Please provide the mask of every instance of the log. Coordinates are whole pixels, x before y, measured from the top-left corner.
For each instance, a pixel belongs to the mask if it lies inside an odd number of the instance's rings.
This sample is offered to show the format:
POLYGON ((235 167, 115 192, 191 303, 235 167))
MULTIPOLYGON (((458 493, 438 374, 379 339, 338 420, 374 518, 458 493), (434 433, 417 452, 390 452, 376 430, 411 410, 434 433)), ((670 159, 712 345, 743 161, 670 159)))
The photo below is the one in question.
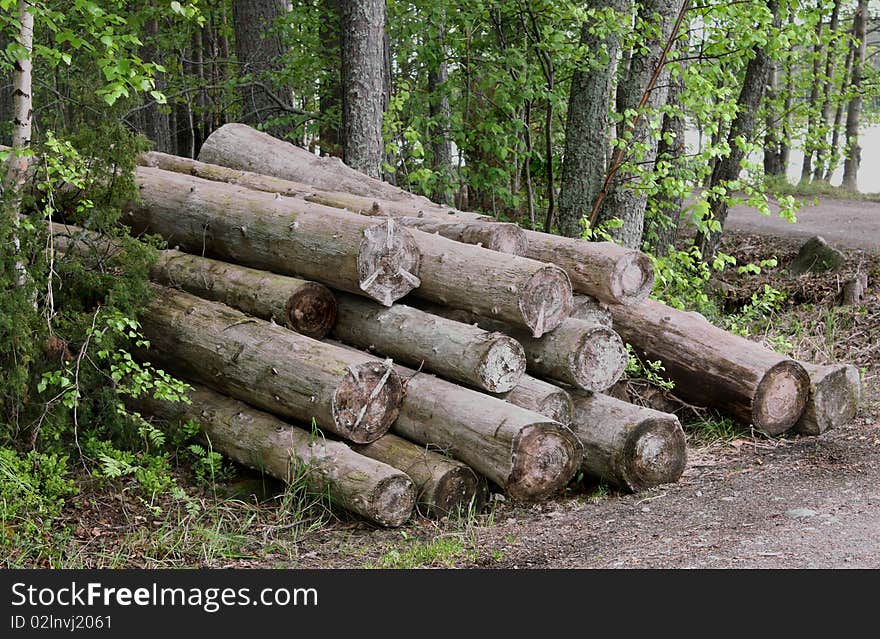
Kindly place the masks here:
POLYGON ((801 362, 810 377, 810 395, 804 412, 796 425, 796 432, 806 435, 819 435, 830 429, 847 424, 855 417, 860 401, 861 383, 858 369, 850 365, 832 365, 822 366, 801 362))
POLYGON ((524 374, 517 386, 507 393, 496 396, 512 404, 540 414, 552 420, 567 426, 573 421, 573 406, 571 397, 565 390, 547 382, 524 374))
POLYGON ((625 248, 611 242, 593 242, 572 238, 568 238, 532 231, 525 231, 528 241, 527 257, 540 261, 553 263, 564 269, 570 277, 573 288, 577 293, 588 295, 608 304, 634 305, 646 300, 654 285, 654 270, 650 260, 643 252, 625 248))
POLYGON ((574 404, 574 417, 572 429, 584 447, 583 470, 586 474, 633 492, 678 480, 685 469, 687 459, 686 438, 678 419, 673 415, 633 405, 602 394, 573 391, 572 396, 574 404))
POLYGON ((318 426, 346 439, 359 443, 369 443, 385 434, 398 414, 404 391, 400 379, 386 363, 361 353, 354 353, 298 334, 268 322, 251 317, 218 303, 204 300, 183 292, 156 286, 156 295, 142 316, 143 333, 152 345, 148 355, 168 368, 225 394, 277 415, 310 424, 314 418, 318 426))
POLYGON ((572 310, 570 317, 597 324, 609 327, 613 327, 613 323, 611 314, 606 305, 592 297, 584 295, 574 295, 572 310))
POLYGON ((339 294, 339 312, 333 335, 339 341, 371 351, 375 351, 393 359, 416 367, 422 367, 444 377, 492 392, 507 392, 517 385, 525 372, 526 360, 521 344, 502 333, 491 333, 472 326, 445 319, 402 304, 386 308, 354 295, 339 294))
POLYGON ((388 306, 419 285, 419 252, 409 232, 392 220, 376 220, 291 198, 153 168, 138 167, 135 173, 143 204, 131 204, 126 211, 126 221, 135 231, 156 233, 190 253, 205 255, 255 268, 317 281, 345 291, 368 296, 388 306))
POLYGON ((666 376, 675 382, 674 394, 693 404, 726 410, 739 420, 771 436, 780 434, 792 428, 800 417, 808 399, 810 383, 808 374, 800 364, 760 345, 716 327, 695 314, 677 310, 655 301, 649 300, 637 306, 610 305, 615 327, 625 341, 633 345, 639 355, 643 354, 650 360, 662 360, 666 376))
POLYGON ((472 509, 478 512, 485 504, 488 494, 486 482, 467 465, 391 434, 387 434, 373 443, 353 446, 354 450, 365 456, 401 470, 412 479, 415 486, 417 507, 423 514, 435 517, 466 513, 472 509))
MULTIPOLYGON (((299 333, 320 340, 329 333, 337 315, 337 302, 331 291, 324 285, 183 253, 172 249, 159 251, 159 258, 150 271, 150 278, 158 283, 180 289, 202 298, 223 303, 250 315, 277 322, 299 333)), ((121 250, 117 240, 75 226, 53 223, 52 230, 55 248, 62 252, 75 252, 81 255, 97 254, 106 255, 121 250)))
POLYGON ((837 297, 837 304, 843 306, 860 304, 868 289, 868 280, 867 273, 858 273, 843 281, 841 289, 837 297))
MULTIPOLYGON (((487 331, 507 334, 521 344, 524 350, 528 369, 531 374, 556 380, 589 391, 603 391, 614 385, 622 375, 628 363, 628 355, 625 345, 619 335, 609 327, 577 319, 567 318, 550 333, 538 338, 533 337, 529 332, 491 319, 472 314, 465 321, 487 331)), ((451 311, 440 305, 430 304, 422 307, 431 314, 454 319, 460 324, 464 316, 460 309, 451 311)))
POLYGON ((332 502, 383 526, 396 527, 406 522, 412 514, 416 497, 415 485, 407 475, 389 465, 355 452, 344 443, 325 439, 243 403, 202 387, 195 387, 188 395, 192 403, 170 402, 144 397, 125 399, 130 408, 165 421, 174 422, 191 420, 200 424, 203 432, 212 447, 241 464, 261 471, 288 483, 299 476, 294 465, 301 464, 306 466, 305 478, 311 491, 330 495, 332 502))
POLYGON ((514 326, 527 328, 533 336, 538 337, 555 329, 570 314, 572 299, 571 284, 565 272, 556 266, 513 255, 500 255, 496 252, 412 229, 412 236, 422 256, 421 283, 415 296, 443 305, 466 310, 489 318, 501 320, 514 326))
POLYGON ((513 405, 505 401, 396 364, 395 371, 403 378, 406 391, 399 416, 392 427, 394 433, 412 442, 433 447, 463 462, 502 488, 513 498, 526 501, 543 499, 563 488, 573 476, 581 461, 581 448, 576 438, 567 427, 542 415, 513 405))

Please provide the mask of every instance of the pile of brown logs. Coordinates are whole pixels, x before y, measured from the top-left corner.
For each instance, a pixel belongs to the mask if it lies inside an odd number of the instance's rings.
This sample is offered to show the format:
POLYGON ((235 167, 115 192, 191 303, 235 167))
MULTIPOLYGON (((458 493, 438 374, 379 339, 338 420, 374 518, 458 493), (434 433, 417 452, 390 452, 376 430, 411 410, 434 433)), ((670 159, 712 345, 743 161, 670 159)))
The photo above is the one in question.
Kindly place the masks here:
MULTIPOLYGON (((654 284, 651 263, 644 254, 608 243, 573 240, 529 231, 482 216, 448 209, 242 125, 230 123, 209 136, 198 161, 156 153, 143 154, 136 176, 141 199, 127 208, 124 220, 134 231, 161 235, 169 245, 151 272, 157 294, 141 321, 152 348, 142 355, 192 383, 191 405, 132 399, 142 413, 163 420, 194 419, 214 447, 239 462, 288 481, 297 465, 307 467, 309 482, 345 508, 388 527, 402 524, 414 511, 439 515, 482 504, 489 482, 519 500, 547 499, 581 473, 632 491, 678 480, 686 465, 686 439, 677 416, 634 405, 605 394, 620 380, 628 361, 627 341, 640 354, 662 361, 682 400, 726 411, 771 436, 795 428, 814 435, 853 416, 859 378, 850 367, 808 368, 694 316, 646 299, 654 284)), ((106 240, 76 228, 55 225, 57 245, 67 251, 106 240)))

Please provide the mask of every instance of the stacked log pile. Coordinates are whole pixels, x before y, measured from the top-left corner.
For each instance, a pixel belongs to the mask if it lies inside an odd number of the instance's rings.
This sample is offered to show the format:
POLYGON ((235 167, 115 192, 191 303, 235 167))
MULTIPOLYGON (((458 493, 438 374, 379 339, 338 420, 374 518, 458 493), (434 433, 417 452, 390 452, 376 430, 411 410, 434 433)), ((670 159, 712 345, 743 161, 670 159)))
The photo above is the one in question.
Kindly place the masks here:
MULTIPOLYGON (((138 410, 162 420, 195 419, 216 448, 242 463, 287 480, 296 464, 307 464, 313 486, 328 490, 338 504, 383 526, 401 525, 413 511, 440 515, 483 503, 488 480, 517 500, 552 498, 580 472, 632 492, 678 480, 686 466, 686 439, 677 416, 633 405, 604 394, 620 379, 629 360, 625 342, 652 359, 661 359, 679 394, 691 403, 722 409, 771 436, 796 428, 814 434, 850 418, 858 381, 849 368, 813 369, 647 298, 654 282, 651 262, 644 254, 606 243, 564 239, 443 207, 237 123, 219 128, 205 143, 198 161, 155 153, 143 154, 136 176, 142 199, 127 208, 125 220, 135 231, 159 234, 170 243, 151 272, 157 293, 141 322, 152 349, 142 354, 195 385, 188 406, 138 399, 138 410)), ((54 227, 61 250, 72 250, 97 238, 72 227, 54 227)))

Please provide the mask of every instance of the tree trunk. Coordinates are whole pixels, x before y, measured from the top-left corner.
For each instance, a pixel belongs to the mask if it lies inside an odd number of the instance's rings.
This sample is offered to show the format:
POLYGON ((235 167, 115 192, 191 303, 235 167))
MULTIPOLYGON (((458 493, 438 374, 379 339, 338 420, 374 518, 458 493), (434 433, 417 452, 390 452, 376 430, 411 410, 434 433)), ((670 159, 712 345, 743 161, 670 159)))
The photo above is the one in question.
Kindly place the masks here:
POLYGON ((387 434, 373 443, 355 446, 354 451, 400 470, 412 479, 415 486, 417 507, 423 515, 442 517, 449 515, 464 515, 471 511, 479 511, 486 502, 488 492, 485 480, 465 464, 391 434, 387 434))
POLYGON ((203 254, 252 267, 313 280, 347 291, 369 296, 388 306, 418 285, 419 251, 408 231, 390 220, 379 221, 348 214, 332 208, 221 183, 152 168, 137 168, 136 177, 143 204, 131 204, 126 211, 126 223, 139 231, 154 232, 191 253, 203 254))
POLYGON ((848 84, 851 78, 851 70, 853 62, 854 53, 853 48, 849 46, 844 66, 843 77, 839 92, 841 98, 837 100, 832 128, 832 138, 830 146, 830 154, 827 166, 825 168, 824 181, 829 182, 840 161, 840 134, 842 126, 845 101, 842 96, 846 93, 848 84))
POLYGON ((581 468, 586 474, 633 492, 676 481, 680 478, 686 466, 687 452, 685 435, 678 419, 673 415, 637 406, 597 393, 591 394, 578 392, 573 394, 575 414, 572 429, 584 447, 584 457, 581 468))
POLYGON ((820 366, 801 362, 810 377, 810 394, 805 411, 796 425, 796 432, 805 435, 819 435, 832 428, 836 428, 848 424, 855 416, 859 406, 861 385, 859 371, 852 365, 838 365, 820 366))
MULTIPOLYGON (((153 148, 159 152, 170 153, 174 151, 171 128, 170 115, 166 107, 162 107, 151 97, 146 97, 149 101, 143 110, 142 115, 143 131, 145 136, 153 142, 153 148)), ((157 63, 162 62, 157 41, 159 30, 159 23, 158 18, 154 17, 147 21, 146 27, 149 44, 144 48, 143 57, 145 61, 157 63)), ((164 74, 157 74, 155 80, 155 91, 165 91, 166 83, 164 74)), ((155 10, 155 2, 151 2, 152 9, 155 10)))
POLYGON ((524 374, 517 386, 509 392, 498 396, 509 403, 534 412, 567 426, 573 421, 573 406, 571 397, 565 390, 547 382, 524 374))
POLYGON ((808 110, 807 129, 805 133, 804 152, 800 182, 805 183, 809 182, 812 172, 812 163, 813 155, 817 147, 816 142, 819 113, 819 103, 821 88, 820 75, 821 65, 822 41, 824 26, 824 8, 825 0, 817 0, 816 12, 817 14, 816 41, 812 49, 812 79, 808 104, 808 110))
MULTIPOLYGON (((592 34, 593 22, 589 21, 582 24, 580 42, 588 58, 576 68, 571 85, 565 134, 565 147, 558 212, 560 234, 570 237, 579 237, 583 231, 581 221, 591 210, 600 190, 605 173, 608 127, 608 114, 617 67, 619 35, 611 31, 601 34, 592 34), (590 56, 599 56, 600 60, 596 64, 590 56)), ((597 11, 607 7, 619 13, 626 12, 631 0, 614 0, 611 4, 590 0, 584 6, 597 11)))
POLYGON ((382 175, 383 151, 382 128, 384 111, 385 77, 385 63, 384 40, 386 16, 385 0, 342 0, 342 77, 343 99, 343 157, 348 166, 369 176, 379 179, 382 175))
MULTIPOLYGON (((719 159, 712 172, 709 188, 726 188, 727 184, 739 178, 744 157, 744 149, 738 141, 747 141, 754 136, 760 106, 771 68, 771 59, 763 46, 758 45, 754 46, 754 57, 748 62, 744 82, 737 101, 738 111, 731 125, 728 137, 730 154, 719 159)), ((707 201, 712 218, 722 226, 720 231, 699 231, 696 238, 696 243, 705 261, 710 261, 715 256, 727 217, 729 205, 727 195, 710 195, 707 201)), ((778 28, 780 24, 778 0, 767 0, 767 5, 773 16, 773 25, 778 28)))
POLYGON ((183 292, 157 286, 157 294, 142 317, 144 334, 152 346, 146 354, 166 367, 261 409, 308 424, 314 419, 318 426, 356 443, 367 443, 383 436, 397 416, 404 392, 400 378, 382 361, 314 340, 265 321, 256 319, 218 303, 204 300, 183 292))
MULTIPOLYGON (((160 252, 159 258, 150 271, 150 278, 157 283, 180 289, 204 299, 219 302, 253 316, 279 323, 303 335, 320 340, 328 334, 336 319, 337 303, 333 293, 324 285, 209 259, 169 249, 160 252)), ((55 249, 62 252, 74 251, 81 255, 106 255, 120 251, 119 244, 112 238, 89 232, 78 227, 59 224, 52 224, 55 249)))
POLYGON ((353 451, 346 444, 319 437, 240 402, 204 388, 197 387, 188 394, 192 404, 174 403, 142 397, 125 401, 133 409, 167 422, 183 422, 189 420, 199 423, 210 445, 237 462, 268 474, 285 482, 295 481, 304 476, 311 491, 329 495, 333 503, 383 526, 398 527, 411 517, 416 498, 416 489, 409 477, 391 466, 353 451))
POLYGON ((664 374, 675 382, 674 393, 690 403, 726 410, 744 424, 751 424, 768 435, 778 435, 793 427, 803 412, 809 393, 809 376, 798 363, 741 337, 733 335, 712 325, 700 316, 671 308, 650 300, 637 307, 610 306, 615 327, 622 337, 650 360, 660 360, 665 368, 664 374))
POLYGON ((816 159, 813 171, 813 181, 822 181, 826 165, 826 158, 828 151, 827 140, 829 131, 832 125, 832 107, 831 90, 833 83, 834 66, 838 50, 837 46, 839 35, 839 18, 842 0, 834 0, 829 25, 830 39, 828 43, 825 58, 825 65, 821 93, 822 97, 821 116, 822 129, 820 135, 821 141, 816 150, 816 159))
POLYGON ((785 136, 785 132, 781 126, 779 120, 788 116, 779 113, 772 107, 779 91, 778 66, 775 61, 771 61, 771 66, 766 93, 765 107, 766 111, 763 164, 765 175, 770 176, 785 176, 787 168, 783 161, 781 149, 782 140, 785 136))
POLYGON ((506 255, 412 229, 412 236, 421 254, 421 283, 416 293, 417 297, 441 304, 463 309, 519 327, 526 327, 535 338, 554 330, 571 313, 572 285, 564 270, 555 265, 513 255, 506 255))
POLYGON ((450 190, 452 165, 451 118, 451 110, 449 96, 449 78, 444 25, 440 24, 439 32, 434 40, 438 48, 428 68, 429 109, 431 120, 430 132, 431 166, 436 175, 436 185, 432 198, 435 202, 445 205, 452 201, 450 190))
POLYGON ((606 303, 636 304, 647 298, 653 288, 654 280, 653 266, 649 258, 639 251, 625 248, 611 242, 591 242, 530 231, 526 231, 529 244, 527 255, 532 259, 556 264, 565 270, 571 279, 573 289, 579 293, 590 295, 606 303))
POLYGON ((328 156, 342 157, 342 146, 340 133, 342 117, 342 85, 341 81, 342 69, 341 46, 341 0, 322 0, 323 20, 320 31, 320 36, 324 54, 329 60, 329 70, 321 77, 319 104, 321 119, 319 123, 319 143, 321 155, 328 156))
POLYGON ((526 360, 522 347, 513 339, 500 333, 491 333, 472 326, 436 316, 412 307, 397 304, 387 309, 356 296, 340 294, 338 319, 333 331, 334 337, 344 343, 377 352, 407 364, 428 370, 444 377, 495 393, 507 392, 517 385, 525 372, 526 360))
MULTIPOLYGON (((666 103, 669 83, 669 71, 661 71, 656 83, 652 89, 649 85, 652 77, 663 63, 662 59, 664 48, 669 40, 674 37, 673 30, 682 6, 682 0, 637 0, 639 20, 650 26, 650 35, 633 53, 628 70, 621 80, 618 89, 618 108, 620 113, 637 111, 641 113, 634 126, 628 129, 632 137, 624 140, 632 155, 632 148, 639 148, 637 156, 631 156, 628 160, 650 166, 656 159, 658 141, 653 131, 652 120, 658 117, 658 109, 666 103), (647 100, 643 100, 645 92, 650 90, 647 100)), ((637 171, 619 170, 613 187, 604 206, 604 219, 619 218, 624 224, 610 231, 615 240, 624 246, 634 249, 640 248, 644 229, 644 219, 648 198, 648 191, 638 185, 639 177, 637 171)))
MULTIPOLYGON (((289 91, 279 85, 273 76, 282 70, 282 62, 285 52, 281 35, 276 27, 277 21, 286 14, 287 10, 284 0, 233 0, 232 5, 235 34, 235 48, 237 60, 241 66, 240 76, 249 76, 240 90, 244 106, 242 121, 253 124, 261 124, 281 112, 278 102, 287 105, 290 101, 289 91)), ((288 131, 286 126, 273 125, 267 129, 274 136, 283 138, 288 131)))
POLYGON ((862 95, 863 71, 866 59, 866 34, 868 18, 868 0, 859 0, 854 19, 853 30, 854 34, 852 72, 851 89, 854 95, 848 104, 846 122, 846 144, 847 148, 842 185, 844 189, 854 192, 858 192, 858 175, 861 159, 861 148, 859 144, 859 132, 863 100, 862 95))

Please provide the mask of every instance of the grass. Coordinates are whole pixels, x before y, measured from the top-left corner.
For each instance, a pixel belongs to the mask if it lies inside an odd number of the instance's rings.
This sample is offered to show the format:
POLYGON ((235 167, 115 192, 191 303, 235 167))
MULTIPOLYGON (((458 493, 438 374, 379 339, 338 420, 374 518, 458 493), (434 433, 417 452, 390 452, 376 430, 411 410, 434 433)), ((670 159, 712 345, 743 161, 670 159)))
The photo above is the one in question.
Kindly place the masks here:
MULTIPOLYGON (((444 568, 453 568, 463 559, 475 561, 477 553, 475 543, 465 543, 464 535, 441 535, 427 541, 410 540, 408 545, 401 549, 393 549, 385 553, 374 563, 367 563, 364 568, 394 569, 410 569, 435 567, 444 568)), ((409 538, 404 531, 404 540, 409 538)))
POLYGON ((766 185, 770 192, 779 195, 791 195, 797 198, 813 198, 824 197, 841 200, 880 201, 880 193, 869 193, 865 194, 835 186, 823 181, 818 182, 800 183, 791 184, 785 176, 771 176, 766 178, 766 185))
POLYGON ((738 423, 728 416, 709 413, 684 425, 685 430, 690 436, 695 444, 704 446, 722 443, 729 443, 737 439, 752 436, 749 428, 738 423))

